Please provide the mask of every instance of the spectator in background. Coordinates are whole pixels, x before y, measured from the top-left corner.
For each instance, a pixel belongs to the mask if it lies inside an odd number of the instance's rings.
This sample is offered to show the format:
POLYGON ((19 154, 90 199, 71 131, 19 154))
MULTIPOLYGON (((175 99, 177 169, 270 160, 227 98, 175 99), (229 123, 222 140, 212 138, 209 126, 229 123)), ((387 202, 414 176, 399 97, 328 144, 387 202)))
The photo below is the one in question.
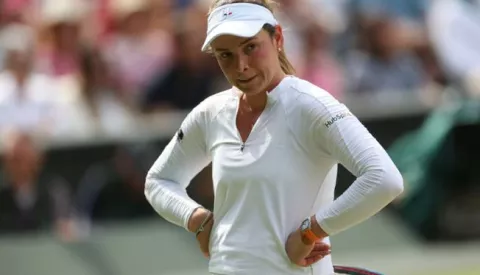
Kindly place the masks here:
POLYGON ((165 76, 162 71, 154 77, 146 88, 145 93, 144 108, 148 110, 184 109, 186 110, 194 107, 218 88, 226 90, 227 86, 213 58, 200 51, 203 41, 206 28, 204 15, 206 12, 203 7, 201 2, 197 2, 188 7, 183 14, 180 21, 182 24, 178 31, 176 38, 176 57, 173 68, 165 76))
POLYGON ((151 24, 153 29, 156 29, 170 34, 175 32, 176 15, 179 11, 175 9, 175 5, 178 0, 146 0, 149 4, 151 12, 151 24))
MULTIPOLYGON (((307 42, 304 36, 309 30, 312 24, 315 26, 321 26, 328 31, 330 36, 334 36, 346 28, 346 23, 344 18, 342 18, 341 7, 343 7, 345 0, 336 0, 332 2, 333 0, 278 0, 277 2, 280 8, 277 17, 284 27, 285 45, 285 51, 294 66, 297 68, 301 67, 304 60, 304 51, 308 47, 307 42)), ((327 50, 332 50, 332 47, 327 50)), ((327 45, 330 47, 334 45, 327 45)))
POLYGON ((312 20, 309 10, 312 7, 304 0, 279 0, 278 3, 281 8, 277 13, 277 17, 284 27, 285 47, 285 51, 293 65, 297 67, 296 64, 300 63, 303 53, 304 47, 304 41, 301 34, 306 25, 312 20))
MULTIPOLYGON (((25 11, 30 4, 29 0, 4 0, 0 2, 0 36, 3 36, 4 29, 8 32, 9 28, 7 26, 12 25, 18 26, 19 25, 25 25, 24 15, 25 11)), ((1 41, 0 48, 0 68, 3 69, 4 67, 5 50, 2 44, 5 42, 1 41)), ((30 33, 33 33, 33 30, 29 30, 30 33)))
POLYGON ((17 23, 33 23, 34 17, 35 9, 37 2, 36 0, 2 0, 0 6, 2 10, 2 23, 6 24, 17 23))
POLYGON ((12 129, 20 129, 23 131, 39 133, 50 135, 57 123, 55 112, 55 106, 51 99, 57 95, 55 95, 53 79, 48 76, 33 71, 34 55, 34 35, 29 27, 21 24, 11 24, 2 31, 0 39, 1 43, 6 54, 5 69, 0 72, 0 133, 4 134, 12 129))
POLYGON ((327 29, 327 27, 320 25, 315 22, 311 22, 302 32, 304 40, 304 48, 303 55, 300 59, 297 65, 297 74, 301 77, 326 90, 331 94, 338 99, 342 99, 343 89, 343 78, 344 80, 343 70, 340 65, 335 59, 330 50, 331 42, 331 31, 327 29))
POLYGON ((361 21, 362 25, 359 35, 361 47, 352 52, 346 61, 347 70, 348 92, 353 94, 386 92, 390 91, 411 92, 419 90, 423 85, 425 81, 425 74, 418 59, 407 49, 403 48, 398 36, 398 29, 396 23, 383 16, 379 16, 374 18, 365 18, 361 21))
MULTIPOLYGON (((146 0, 110 0, 110 10, 114 18, 114 31, 112 35, 108 40, 103 50, 105 55, 108 68, 112 73, 113 79, 119 89, 124 97, 132 106, 136 106, 143 97, 142 93, 144 85, 152 78, 154 74, 162 75, 167 73, 172 66, 174 51, 172 34, 167 30, 163 30, 159 28, 153 28, 151 19, 152 13, 150 9, 152 5, 146 0)), ((164 10, 167 13, 172 11, 164 10)))
POLYGON ((79 66, 81 50, 83 46, 83 42, 81 39, 82 21, 86 14, 86 7, 81 0, 58 1, 52 0, 48 0, 42 3, 40 14, 40 18, 42 26, 41 33, 42 40, 40 44, 37 67, 40 71, 57 78, 65 76, 73 76, 77 74, 79 70, 79 66))
POLYGON ((382 0, 352 0, 353 4, 361 15, 365 16, 372 15, 380 13, 388 13, 392 18, 399 19, 409 24, 414 24, 414 25, 423 27, 424 17, 425 19, 425 13, 431 0, 390 0, 386 1, 382 0))
POLYGON ((101 54, 94 49, 85 49, 80 62, 81 100, 73 108, 78 108, 81 116, 92 124, 95 130, 107 136, 120 136, 127 131, 131 131, 137 123, 135 114, 122 99, 118 91, 114 90, 111 83, 106 65, 101 54))
POLYGON ((439 58, 442 68, 446 73, 449 80, 466 92, 464 96, 480 97, 480 0, 463 0, 455 1, 437 0, 432 2, 432 8, 428 11, 427 24, 432 44, 436 54, 439 58))
MULTIPOLYGON (((437 104, 444 86, 447 85, 447 80, 428 39, 428 31, 425 22, 426 15, 433 1, 425 0, 393 0, 389 1, 373 0, 356 0, 351 2, 351 17, 365 18, 382 16, 386 18, 395 25, 395 41, 397 48, 410 55, 410 57, 417 59, 418 63, 422 70, 424 79, 422 86, 422 91, 419 95, 424 103, 433 105, 437 104)), ((358 23, 352 27, 358 26, 358 23)))
POLYGON ((107 68, 101 54, 94 48, 88 47, 84 47, 81 52, 79 58, 79 70, 76 76, 77 82, 63 82, 60 93, 64 89, 74 93, 76 96, 67 101, 55 102, 58 125, 53 133, 57 138, 73 140, 84 140, 99 135, 106 137, 118 137, 133 130, 138 123, 136 120, 135 112, 129 108, 128 104, 124 102, 119 92, 113 89, 107 68))
POLYGON ((155 159, 158 153, 158 149, 148 145, 121 145, 116 148, 112 158, 104 162, 99 162, 91 165, 86 171, 80 182, 76 197, 76 206, 79 216, 83 221, 88 223, 95 222, 120 221, 135 219, 140 219, 154 216, 155 214, 151 207, 144 197, 144 179, 149 167, 148 164, 155 159))
POLYGON ((36 70, 53 78, 55 87, 49 91, 52 95, 51 100, 55 106, 56 118, 58 122, 53 131, 52 135, 57 137, 66 138, 75 138, 79 139, 90 136, 93 130, 93 126, 80 115, 78 105, 82 100, 80 75, 81 71, 80 64, 85 44, 82 35, 83 23, 88 11, 85 1, 79 0, 60 1, 52 0, 47 0, 39 3, 39 37, 36 61, 36 70))
POLYGON ((67 188, 65 182, 58 177, 48 177, 42 173, 43 153, 35 144, 34 140, 28 135, 23 133, 16 133, 11 135, 7 141, 3 157, 3 164, 5 179, 2 179, 2 185, 6 187, 0 191, 0 232, 17 233, 28 232, 34 230, 45 229, 51 227, 61 230, 59 233, 66 233, 64 225, 70 214, 69 193, 67 188))

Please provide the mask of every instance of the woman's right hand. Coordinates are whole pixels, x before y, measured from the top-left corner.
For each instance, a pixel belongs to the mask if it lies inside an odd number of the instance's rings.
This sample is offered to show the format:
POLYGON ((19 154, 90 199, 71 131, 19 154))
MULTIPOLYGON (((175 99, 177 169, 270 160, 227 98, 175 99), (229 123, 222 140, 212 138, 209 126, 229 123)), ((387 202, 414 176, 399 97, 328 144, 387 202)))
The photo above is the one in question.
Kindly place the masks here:
POLYGON ((213 226, 214 220, 213 213, 206 209, 202 208, 199 208, 194 211, 189 221, 188 227, 189 231, 195 233, 199 229, 202 224, 207 218, 209 219, 203 226, 204 230, 197 235, 196 238, 199 244, 200 249, 204 256, 208 258, 210 256, 209 252, 209 248, 210 234, 213 226))

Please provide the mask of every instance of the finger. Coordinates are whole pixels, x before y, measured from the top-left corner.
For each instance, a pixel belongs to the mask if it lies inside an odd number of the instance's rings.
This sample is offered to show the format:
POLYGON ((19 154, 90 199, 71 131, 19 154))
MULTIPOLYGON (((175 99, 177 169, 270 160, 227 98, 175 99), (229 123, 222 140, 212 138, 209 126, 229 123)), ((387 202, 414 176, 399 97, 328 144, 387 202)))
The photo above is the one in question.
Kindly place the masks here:
POLYGON ((200 248, 202 252, 205 256, 205 257, 209 257, 209 250, 208 243, 208 239, 206 240, 201 240, 200 243, 200 248))
POLYGON ((329 254, 331 253, 331 249, 327 248, 328 249, 321 248, 323 249, 313 248, 312 251, 321 253, 325 253, 329 254))
POLYGON ((307 267, 308 266, 307 263, 306 259, 303 259, 301 260, 296 264, 303 267, 307 267))
POLYGON ((207 258, 211 257, 210 256, 208 249, 208 247, 206 248, 202 246, 201 245, 200 249, 203 255, 207 258))
POLYGON ((321 242, 316 242, 314 245, 314 250, 330 250, 330 248, 331 248, 329 244, 321 242))
POLYGON ((312 252, 318 253, 322 253, 323 255, 327 255, 331 253, 331 249, 329 245, 317 244, 315 244, 312 250, 312 252))
POLYGON ((213 224, 213 217, 205 226, 205 230, 199 234, 197 239, 200 245, 200 248, 203 254, 206 258, 209 258, 210 257, 209 250, 209 243, 211 231, 213 224))
POLYGON ((318 251, 312 250, 310 254, 307 257, 307 258, 312 257, 319 256, 319 255, 324 257, 331 254, 331 252, 329 251, 318 251))
POLYGON ((308 267, 309 266, 315 263, 324 258, 323 256, 319 255, 317 255, 319 256, 309 257, 305 259, 305 263, 308 267))

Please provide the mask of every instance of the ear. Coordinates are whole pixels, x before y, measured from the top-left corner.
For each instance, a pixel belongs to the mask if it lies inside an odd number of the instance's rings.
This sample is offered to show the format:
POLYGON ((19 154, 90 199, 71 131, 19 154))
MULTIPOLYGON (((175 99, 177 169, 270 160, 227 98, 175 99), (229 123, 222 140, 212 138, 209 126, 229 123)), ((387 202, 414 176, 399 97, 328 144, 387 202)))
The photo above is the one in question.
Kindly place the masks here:
POLYGON ((284 45, 284 41, 283 30, 281 26, 280 25, 276 25, 275 28, 274 41, 276 48, 281 49, 282 49, 284 45))

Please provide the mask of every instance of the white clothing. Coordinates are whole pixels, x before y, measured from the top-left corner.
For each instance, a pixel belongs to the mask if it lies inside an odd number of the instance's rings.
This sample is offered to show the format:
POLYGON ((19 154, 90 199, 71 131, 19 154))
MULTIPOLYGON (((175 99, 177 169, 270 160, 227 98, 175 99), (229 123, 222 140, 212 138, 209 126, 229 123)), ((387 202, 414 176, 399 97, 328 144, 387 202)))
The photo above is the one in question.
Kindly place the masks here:
POLYGON ((192 111, 182 124, 178 134, 171 141, 148 173, 145 193, 149 201, 158 213, 169 221, 186 228, 191 214, 199 205, 187 196, 185 189, 193 177, 212 161, 212 171, 215 196, 214 207, 215 220, 211 234, 209 272, 218 274, 255 275, 265 274, 286 275, 308 274, 313 275, 333 275, 332 258, 328 256, 308 268, 298 267, 289 261, 284 246, 289 234, 296 230, 305 218, 315 214, 322 228, 331 235, 346 229, 374 215, 403 191, 402 177, 385 151, 348 109, 325 91, 308 82, 289 75, 268 95, 267 104, 244 145, 235 125, 239 102, 239 92, 234 88, 209 97, 192 111), (345 193, 333 202, 337 171, 337 163, 342 163, 358 178, 345 193))
POLYGON ((30 131, 39 130, 45 128, 54 121, 54 106, 51 102, 53 83, 49 77, 39 74, 33 73, 29 75, 24 84, 23 87, 19 87, 17 81, 12 73, 8 71, 2 71, 0 74, 0 132, 15 129, 19 129, 25 131, 30 131), (20 96, 20 89, 23 95, 24 96, 20 96))
POLYGON ((436 0, 438 1, 433 1, 432 6, 427 15, 427 26, 433 46, 446 71, 455 77, 462 79, 470 73, 476 70, 480 69, 480 34, 480 0, 473 4, 469 4, 462 1, 436 0))

